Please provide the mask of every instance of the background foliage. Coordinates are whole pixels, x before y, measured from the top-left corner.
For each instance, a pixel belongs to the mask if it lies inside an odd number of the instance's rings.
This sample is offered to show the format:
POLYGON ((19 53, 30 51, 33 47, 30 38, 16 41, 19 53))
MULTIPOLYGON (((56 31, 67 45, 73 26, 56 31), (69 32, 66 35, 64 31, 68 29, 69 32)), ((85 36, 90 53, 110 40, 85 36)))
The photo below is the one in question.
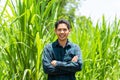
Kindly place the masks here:
POLYGON ((109 23, 106 21, 104 15, 102 18, 102 22, 101 23, 97 22, 95 26, 92 23, 91 19, 84 16, 76 17, 74 14, 77 3, 73 0, 69 1, 69 0, 29 0, 6 0, 5 5, 1 6, 0 17, 0 71, 0 79, 3 80, 46 80, 47 76, 43 72, 41 61, 42 54, 41 53, 44 46, 48 43, 52 41, 53 42, 56 38, 56 37, 53 30, 54 30, 54 25, 55 21, 61 18, 64 18, 70 21, 72 28, 71 35, 70 33, 69 39, 75 43, 79 44, 80 47, 82 52, 83 58, 83 67, 82 71, 78 72, 77 72, 76 76, 77 80, 119 80, 120 78, 120 24, 120 19, 119 21, 116 17, 114 21, 115 22, 109 23), (68 3, 73 5, 75 7, 66 6, 68 3), (64 8, 68 8, 69 7, 68 11, 64 8))

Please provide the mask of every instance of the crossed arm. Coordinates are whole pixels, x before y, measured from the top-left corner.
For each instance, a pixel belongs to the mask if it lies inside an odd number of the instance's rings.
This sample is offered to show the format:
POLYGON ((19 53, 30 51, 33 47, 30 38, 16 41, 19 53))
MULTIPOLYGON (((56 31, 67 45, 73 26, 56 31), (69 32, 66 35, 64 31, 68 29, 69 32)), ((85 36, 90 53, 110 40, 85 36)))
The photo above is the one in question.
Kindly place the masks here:
POLYGON ((54 60, 51 61, 51 65, 54 66, 54 67, 59 69, 62 70, 69 72, 76 72, 80 70, 81 70, 81 65, 83 64, 78 64, 81 62, 78 62, 78 55, 74 56, 70 62, 66 62, 62 61, 63 62, 54 60))
MULTIPOLYGON (((74 56, 71 61, 73 62, 77 62, 78 60, 78 56, 74 56)), ((51 63, 55 68, 57 61, 56 60, 52 60, 51 63)))
MULTIPOLYGON (((61 61, 53 60, 52 59, 52 54, 47 54, 50 53, 50 52, 47 48, 45 51, 44 49, 43 56, 43 68, 45 73, 54 75, 55 74, 63 74, 70 73, 74 73, 81 70, 82 68, 82 63, 81 54, 79 50, 76 50, 79 52, 76 52, 76 56, 73 57, 70 62, 61 61)), ((77 49, 79 49, 78 47, 77 49)))

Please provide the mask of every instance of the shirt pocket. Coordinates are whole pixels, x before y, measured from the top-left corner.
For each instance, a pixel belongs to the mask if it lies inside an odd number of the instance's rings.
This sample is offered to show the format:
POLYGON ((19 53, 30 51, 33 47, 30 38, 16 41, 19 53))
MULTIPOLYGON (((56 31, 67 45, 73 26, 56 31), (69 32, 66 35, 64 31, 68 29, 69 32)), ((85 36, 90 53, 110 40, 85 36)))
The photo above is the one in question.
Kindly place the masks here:
POLYGON ((72 59, 75 55, 73 51, 71 49, 69 52, 68 50, 64 56, 64 61, 68 62, 72 60, 72 59))

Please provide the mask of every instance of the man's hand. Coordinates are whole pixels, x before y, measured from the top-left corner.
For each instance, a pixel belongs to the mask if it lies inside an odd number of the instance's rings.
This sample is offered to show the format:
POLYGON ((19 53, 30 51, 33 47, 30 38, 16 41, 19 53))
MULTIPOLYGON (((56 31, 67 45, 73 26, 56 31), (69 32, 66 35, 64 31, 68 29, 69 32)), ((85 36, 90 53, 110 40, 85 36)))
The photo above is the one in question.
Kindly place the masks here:
MULTIPOLYGON (((77 62, 78 60, 78 56, 74 56, 71 61, 73 62, 77 62)), ((58 62, 56 60, 52 60, 51 63, 53 66, 56 66, 56 62, 58 62)))
POLYGON ((78 60, 78 56, 74 56, 71 61, 73 62, 77 62, 78 60))
POLYGON ((52 60, 51 63, 53 66, 56 66, 56 62, 58 62, 56 60, 52 60))

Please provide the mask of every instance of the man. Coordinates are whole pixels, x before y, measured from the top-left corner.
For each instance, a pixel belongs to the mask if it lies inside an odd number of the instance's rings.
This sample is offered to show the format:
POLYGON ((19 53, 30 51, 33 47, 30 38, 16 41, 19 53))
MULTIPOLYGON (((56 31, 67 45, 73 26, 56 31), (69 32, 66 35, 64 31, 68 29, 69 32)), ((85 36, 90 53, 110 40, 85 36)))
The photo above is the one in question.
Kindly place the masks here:
POLYGON ((79 46, 73 43, 68 40, 68 36, 70 32, 70 25, 68 21, 64 20, 60 20, 55 23, 55 32, 58 38, 56 41, 45 46, 44 50, 43 51, 43 56, 42 60, 43 64, 43 68, 45 73, 48 74, 48 80, 76 80, 75 75, 76 72, 81 70, 82 68, 82 57, 79 46))

